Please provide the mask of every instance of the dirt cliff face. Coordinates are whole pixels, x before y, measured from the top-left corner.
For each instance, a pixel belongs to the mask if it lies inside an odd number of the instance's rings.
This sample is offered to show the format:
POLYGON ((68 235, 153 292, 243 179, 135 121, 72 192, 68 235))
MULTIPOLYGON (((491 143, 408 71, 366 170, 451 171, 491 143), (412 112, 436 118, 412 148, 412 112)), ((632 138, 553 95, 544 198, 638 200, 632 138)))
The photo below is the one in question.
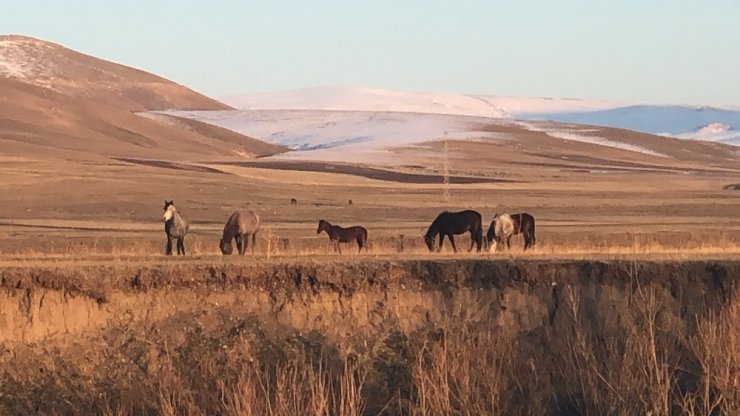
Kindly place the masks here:
MULTIPOLYGON (((713 376, 711 364, 724 359, 730 364, 717 367, 716 375, 740 361, 740 351, 730 350, 740 308, 735 299, 739 262, 692 262, 492 261, 465 259, 461 260, 372 261, 325 263, 293 263, 124 266, 54 269, 21 268, 0 270, 0 362, 7 371, 0 378, 0 411, 11 413, 48 410, 61 402, 70 413, 93 413, 141 406, 141 412, 161 413, 173 406, 183 412, 226 413, 223 397, 236 394, 243 399, 245 387, 264 389, 264 400, 274 406, 283 396, 279 374, 287 369, 313 368, 318 359, 329 380, 342 370, 363 381, 358 388, 366 414, 434 414, 441 404, 424 394, 441 394, 447 414, 464 414, 473 407, 483 414, 636 414, 640 413, 673 414, 704 406, 698 393, 707 388, 722 392, 721 414, 731 414, 740 401, 713 376), (162 403, 162 393, 186 402, 162 403), (244 380, 251 374, 266 378, 244 380)), ((309 385, 312 378, 290 382, 309 385)), ((265 410, 252 402, 253 413, 265 410)))
POLYGON ((577 261, 558 262, 526 261, 444 260, 440 261, 371 261, 365 262, 238 265, 164 265, 138 268, 100 267, 73 270, 61 269, 7 269, 0 272, 0 286, 6 289, 0 297, 0 341, 35 341, 50 335, 76 335, 103 329, 108 321, 124 314, 135 320, 157 321, 193 309, 211 309, 237 315, 253 313, 300 330, 320 330, 340 338, 350 332, 372 330, 375 320, 395 319, 409 327, 448 314, 473 301, 489 304, 489 316, 499 325, 511 326, 520 332, 555 323, 567 295, 579 294, 586 317, 596 323, 604 324, 619 318, 620 311, 631 307, 640 288, 653 288, 660 293, 665 308, 682 320, 701 316, 720 307, 733 292, 740 273, 740 264, 735 262, 611 262, 577 261))

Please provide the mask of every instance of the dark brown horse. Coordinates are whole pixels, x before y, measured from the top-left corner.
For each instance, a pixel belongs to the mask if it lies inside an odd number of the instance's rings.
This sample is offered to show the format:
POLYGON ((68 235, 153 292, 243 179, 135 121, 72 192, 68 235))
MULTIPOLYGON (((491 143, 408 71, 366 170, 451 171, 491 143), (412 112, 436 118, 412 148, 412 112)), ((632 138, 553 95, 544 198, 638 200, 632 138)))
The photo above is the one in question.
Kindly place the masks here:
MULTIPOLYGON (((522 234, 524 238, 524 251, 531 247, 536 243, 535 230, 535 219, 531 214, 525 213, 519 213, 515 214, 509 214, 513 224, 513 235, 522 234)), ((495 231, 496 219, 495 216, 493 221, 492 221, 487 233, 486 238, 489 244, 497 237, 495 231)))
POLYGON ((354 226, 346 228, 331 224, 327 221, 320 219, 317 230, 317 235, 324 231, 326 232, 330 239, 335 245, 336 250, 341 254, 339 243, 346 243, 356 241, 358 245, 358 254, 362 249, 362 248, 367 246, 367 231, 364 227, 358 226, 354 226))
POLYGON ((454 251, 457 252, 453 235, 470 232, 471 240, 471 244, 468 252, 472 250, 474 243, 477 247, 477 251, 480 252, 483 240, 482 235, 482 218, 479 212, 471 210, 456 212, 451 212, 445 211, 438 215, 432 223, 424 236, 425 242, 430 252, 434 251, 434 238, 439 234, 439 241, 437 251, 441 251, 445 235, 449 239, 454 251))

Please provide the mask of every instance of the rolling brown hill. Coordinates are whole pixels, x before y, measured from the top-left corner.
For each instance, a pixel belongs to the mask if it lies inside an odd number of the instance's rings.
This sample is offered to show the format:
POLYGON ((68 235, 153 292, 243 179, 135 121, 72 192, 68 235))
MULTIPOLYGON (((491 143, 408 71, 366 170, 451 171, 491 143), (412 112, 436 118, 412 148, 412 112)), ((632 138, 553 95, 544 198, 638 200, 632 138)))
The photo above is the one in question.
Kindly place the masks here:
POLYGON ((68 95, 49 89, 14 80, 0 78, 0 141, 3 153, 22 156, 74 159, 96 156, 116 157, 151 158, 174 160, 188 160, 230 157, 243 158, 279 153, 283 148, 223 129, 165 116, 142 115, 87 99, 68 95))
POLYGON ((101 156, 106 157, 181 160, 207 160, 213 158, 232 158, 242 159, 279 153, 285 149, 234 132, 192 121, 146 112, 170 109, 224 110, 229 107, 164 78, 136 69, 106 61, 71 50, 57 44, 23 36, 0 36, 0 142, 4 154, 34 158, 90 159, 101 156))
POLYGON ((12 35, 0 36, 0 77, 12 78, 26 83, 50 89, 70 96, 83 98, 130 111, 181 109, 217 110, 230 109, 227 105, 202 95, 186 87, 150 73, 83 54, 54 43, 24 36, 12 35))

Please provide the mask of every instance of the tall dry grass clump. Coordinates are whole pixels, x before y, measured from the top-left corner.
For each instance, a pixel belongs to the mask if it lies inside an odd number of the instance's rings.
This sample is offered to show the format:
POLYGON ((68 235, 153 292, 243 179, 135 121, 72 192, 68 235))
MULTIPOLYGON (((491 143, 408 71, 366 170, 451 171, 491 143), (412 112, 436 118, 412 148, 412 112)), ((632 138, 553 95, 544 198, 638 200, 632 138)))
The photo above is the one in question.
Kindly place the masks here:
POLYGON ((493 415, 502 414, 503 400, 509 386, 512 368, 511 361, 515 348, 514 336, 509 330, 495 326, 489 321, 487 313, 482 313, 482 319, 458 318, 448 318, 440 327, 413 355, 413 361, 410 365, 411 375, 415 396, 408 413, 417 416, 448 415, 493 415))
POLYGON ((699 323, 697 333, 689 339, 689 346, 698 363, 698 381, 696 390, 686 395, 682 400, 683 409, 686 414, 699 415, 740 415, 740 302, 734 300, 725 308, 713 315, 710 319, 699 323))
POLYGON ((606 331, 583 318, 585 313, 580 292, 570 286, 564 289, 566 322, 559 342, 553 342, 558 351, 556 364, 552 369, 555 373, 554 377, 567 399, 567 406, 581 414, 606 415, 623 415, 642 414, 665 415, 671 414, 673 397, 678 377, 679 352, 674 341, 685 331, 676 323, 661 316, 663 308, 654 288, 638 286, 624 313, 620 317, 621 325, 606 331))
POLYGON ((224 415, 237 416, 262 415, 267 416, 327 416, 331 415, 342 416, 361 416, 365 405, 361 392, 363 380, 360 372, 356 365, 346 362, 337 373, 330 371, 321 363, 314 365, 302 359, 293 359, 292 361, 276 366, 273 371, 255 371, 242 373, 233 385, 219 382, 219 389, 222 399, 221 407, 224 415))

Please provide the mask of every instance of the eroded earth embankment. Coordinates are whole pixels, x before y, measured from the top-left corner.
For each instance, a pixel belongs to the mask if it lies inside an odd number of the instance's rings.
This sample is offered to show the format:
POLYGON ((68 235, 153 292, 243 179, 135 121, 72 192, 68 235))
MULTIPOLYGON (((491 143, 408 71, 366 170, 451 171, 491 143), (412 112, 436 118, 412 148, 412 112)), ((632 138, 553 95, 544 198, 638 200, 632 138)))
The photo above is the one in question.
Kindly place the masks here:
MULTIPOLYGON (((46 412, 97 413, 119 409, 124 414, 161 414, 173 408, 185 413, 230 414, 227 397, 249 395, 253 413, 260 414, 285 398, 280 376, 288 368, 314 368, 319 361, 331 386, 356 386, 367 414, 434 414, 443 401, 448 408, 443 414, 463 414, 473 406, 483 414, 593 414, 678 413, 687 406, 702 407, 700 391, 722 391, 722 384, 709 376, 711 363, 740 367, 740 350, 730 350, 740 312, 736 298, 740 261, 703 261, 663 262, 445 259, 441 260, 372 260, 339 262, 178 264, 174 262, 144 266, 119 265, 70 268, 8 268, 0 271, 0 403, 0 413, 46 412), (336 381, 352 362, 351 378, 363 376, 362 385, 336 381)), ((740 407, 740 394, 733 399, 731 389, 723 395, 721 414, 740 407)), ((302 402, 316 396, 316 390, 308 390, 302 402)), ((310 371, 300 385, 311 385, 310 371)))
POLYGON ((256 314, 264 319, 305 331, 319 330, 335 337, 372 328, 376 319, 382 321, 392 318, 412 327, 422 321, 449 314, 473 301, 489 303, 492 321, 500 325, 514 325, 523 331, 554 322, 563 301, 563 290, 577 290, 590 318, 599 321, 618 314, 621 308, 629 308, 639 286, 659 288, 664 306, 683 318, 700 316, 721 306, 733 292, 740 273, 740 262, 703 261, 667 262, 587 261, 555 261, 417 260, 316 263, 185 265, 172 264, 134 267, 43 268, 10 268, 0 271, 0 341, 37 341, 49 336, 83 333, 100 329, 113 319, 157 321, 188 311, 222 310, 232 314, 256 314))

